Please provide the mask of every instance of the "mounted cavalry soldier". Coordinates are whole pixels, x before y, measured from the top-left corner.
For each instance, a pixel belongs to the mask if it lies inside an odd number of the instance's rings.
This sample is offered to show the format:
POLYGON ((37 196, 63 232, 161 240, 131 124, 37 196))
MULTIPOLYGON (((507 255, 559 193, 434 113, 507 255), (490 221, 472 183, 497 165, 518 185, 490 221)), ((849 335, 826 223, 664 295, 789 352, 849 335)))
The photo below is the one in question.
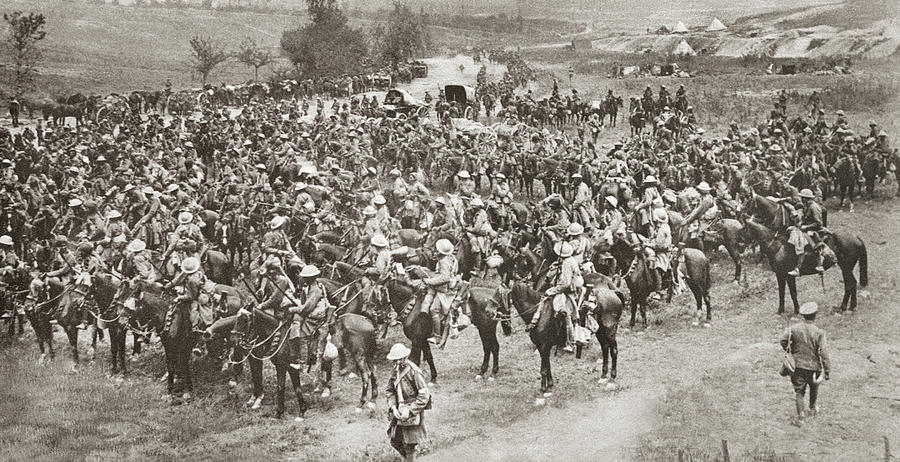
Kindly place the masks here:
MULTIPOLYGON (((556 315, 561 313, 565 318, 567 333, 567 341, 564 351, 573 353, 574 337, 574 321, 576 314, 577 304, 576 297, 581 293, 584 283, 578 261, 573 255, 573 248, 568 242, 561 242, 554 245, 554 251, 561 259, 560 267, 556 283, 545 291, 545 297, 552 297, 553 311, 556 315)), ((526 327, 526 331, 532 331, 537 325, 540 317, 541 309, 539 303, 537 313, 533 317, 531 323, 526 327)))
POLYGON ((390 277, 393 262, 388 240, 383 234, 378 234, 372 237, 369 248, 368 261, 360 264, 360 266, 369 266, 364 272, 361 281, 363 287, 362 291, 363 301, 366 306, 380 302, 373 299, 374 293, 384 290, 382 285, 384 281, 390 277))
POLYGON ((180 293, 173 303, 186 302, 190 304, 190 312, 191 322, 194 330, 200 330, 202 326, 210 326, 213 321, 213 310, 210 302, 212 297, 206 292, 207 279, 201 268, 200 260, 195 257, 188 257, 181 261, 180 272, 165 288, 177 287, 180 293))
POLYGON ((793 214, 794 225, 788 228, 790 233, 788 242, 793 245, 797 256, 797 266, 787 274, 794 276, 799 276, 804 253, 805 255, 810 247, 815 252, 816 260, 815 270, 820 274, 824 272, 824 258, 823 251, 825 246, 819 235, 819 231, 827 231, 824 226, 824 208, 816 202, 814 193, 809 189, 802 189, 799 194, 803 203, 803 210, 795 210, 793 214))
POLYGON ((488 218, 484 202, 477 196, 471 200, 470 204, 473 208, 472 226, 466 228, 474 259, 472 271, 477 272, 481 271, 482 264, 486 255, 490 250, 489 238, 495 237, 497 233, 493 229, 488 218))
POLYGON ((441 239, 436 242, 435 247, 440 257, 435 267, 435 273, 422 281, 428 288, 422 302, 421 309, 423 313, 430 313, 432 320, 432 337, 428 339, 430 343, 445 345, 448 333, 449 315, 451 305, 454 300, 459 277, 458 272, 458 262, 454 254, 454 246, 448 239, 441 239))
POLYGON ((579 219, 583 227, 592 229, 595 225, 595 221, 592 215, 593 209, 591 202, 593 200, 591 187, 583 180, 581 173, 575 173, 570 177, 577 183, 573 203, 573 211, 579 219))
POLYGON ((718 211, 715 201, 711 194, 712 189, 707 182, 703 181, 696 188, 700 195, 699 203, 689 215, 685 218, 682 226, 689 226, 688 230, 690 239, 702 239, 702 233, 707 230, 715 219, 718 211))
MULTIPOLYGON (((293 305, 287 308, 288 315, 292 320, 289 337, 297 354, 296 362, 290 365, 296 369, 302 369, 302 352, 305 343, 307 354, 307 365, 312 365, 321 360, 327 340, 329 319, 333 314, 332 307, 328 301, 325 287, 316 279, 320 274, 318 268, 312 265, 305 265, 299 273, 299 283, 292 296, 299 305, 293 305)), ((327 397, 330 393, 330 389, 326 388, 322 396, 327 397)))
POLYGON ((168 274, 175 274, 175 268, 178 268, 185 259, 189 257, 195 258, 199 261, 205 246, 204 238, 199 226, 194 223, 194 216, 191 212, 183 211, 178 216, 178 225, 170 237, 169 245, 164 256, 163 261, 168 259, 166 267, 168 274))
POLYGON ((269 224, 269 230, 263 235, 263 259, 270 255, 274 255, 283 258, 289 258, 296 255, 283 229, 284 224, 287 222, 287 218, 283 216, 274 216, 269 224))

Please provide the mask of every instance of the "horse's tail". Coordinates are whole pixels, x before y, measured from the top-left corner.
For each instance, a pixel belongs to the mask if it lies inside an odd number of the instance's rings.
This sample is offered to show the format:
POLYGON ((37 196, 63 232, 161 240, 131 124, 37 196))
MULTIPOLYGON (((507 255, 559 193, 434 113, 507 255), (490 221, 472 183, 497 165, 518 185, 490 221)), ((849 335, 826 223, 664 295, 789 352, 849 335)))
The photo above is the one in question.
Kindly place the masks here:
POLYGON ((867 287, 868 283, 868 262, 867 249, 863 240, 859 238, 860 246, 859 264, 860 266, 860 286, 863 288, 867 287))
POLYGON ((708 294, 709 291, 711 287, 711 276, 710 272, 711 272, 710 268, 711 266, 708 260, 706 260, 706 264, 704 270, 705 274, 705 278, 704 291, 708 294))

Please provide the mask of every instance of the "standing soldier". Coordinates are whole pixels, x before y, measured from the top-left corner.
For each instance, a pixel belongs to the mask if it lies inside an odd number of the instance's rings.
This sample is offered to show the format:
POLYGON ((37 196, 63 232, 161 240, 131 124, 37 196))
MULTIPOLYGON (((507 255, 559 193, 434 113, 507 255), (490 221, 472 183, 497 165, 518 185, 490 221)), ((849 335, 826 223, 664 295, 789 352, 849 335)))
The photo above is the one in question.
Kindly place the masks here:
POLYGON ((386 390, 389 426, 388 433, 392 447, 396 449, 406 462, 414 462, 416 458, 416 446, 425 442, 426 434, 424 419, 424 411, 431 408, 430 393, 422 371, 412 362, 407 359, 411 351, 404 344, 394 344, 386 358, 394 363, 386 390))
POLYGON ((804 398, 808 386, 809 388, 809 405, 808 416, 815 416, 818 412, 817 400, 818 396, 818 388, 821 381, 830 379, 831 364, 826 347, 825 332, 813 324, 818 310, 816 302, 808 302, 801 305, 799 312, 805 321, 790 326, 785 332, 780 341, 782 348, 793 357, 794 367, 790 375, 795 394, 796 417, 792 420, 792 424, 799 427, 803 424, 805 407, 804 398))
POLYGON ((183 211, 178 216, 178 225, 172 234, 163 261, 167 261, 167 270, 170 275, 175 273, 175 268, 182 266, 183 261, 188 257, 196 258, 199 262, 200 254, 200 250, 204 240, 200 227, 193 223, 194 216, 191 212, 183 211))
POLYGON ((18 121, 21 105, 17 98, 14 96, 10 101, 8 107, 9 113, 12 121, 12 125, 14 128, 18 126, 19 120, 18 121))

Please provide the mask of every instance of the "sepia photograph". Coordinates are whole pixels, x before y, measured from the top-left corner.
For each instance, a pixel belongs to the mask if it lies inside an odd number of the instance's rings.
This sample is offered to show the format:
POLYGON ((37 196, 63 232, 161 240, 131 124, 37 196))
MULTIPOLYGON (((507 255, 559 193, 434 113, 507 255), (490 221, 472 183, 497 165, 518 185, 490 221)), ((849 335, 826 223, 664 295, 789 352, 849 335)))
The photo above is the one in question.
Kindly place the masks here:
POLYGON ((881 0, 2 0, 0 29, 0 460, 31 462, 231 461, 388 462, 888 462, 900 460, 900 255, 900 109, 900 1, 881 0))

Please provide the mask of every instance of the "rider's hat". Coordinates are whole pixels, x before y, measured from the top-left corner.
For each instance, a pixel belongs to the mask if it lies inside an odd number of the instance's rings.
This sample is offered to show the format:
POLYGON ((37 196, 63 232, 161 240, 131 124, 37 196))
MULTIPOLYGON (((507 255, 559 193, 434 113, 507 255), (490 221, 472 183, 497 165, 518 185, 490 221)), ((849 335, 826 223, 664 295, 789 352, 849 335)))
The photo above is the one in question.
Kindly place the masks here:
POLYGON ((7 235, 3 235, 1 236, 0 237, 0 244, 8 246, 10 246, 14 245, 13 239, 9 236, 7 235))
POLYGON ((617 207, 618 203, 618 201, 616 197, 609 195, 611 196, 606 196, 606 201, 614 207, 617 207))
POLYGON ((79 206, 83 204, 82 200, 77 198, 73 198, 68 201, 68 206, 71 207, 75 207, 79 206))
POLYGON ((485 206, 484 202, 480 198, 476 196, 470 201, 470 205, 473 207, 483 207, 485 206))
POLYGON ((570 236, 577 236, 581 235, 584 231, 584 229, 582 225, 578 223, 572 223, 568 226, 567 230, 567 234, 570 236))
POLYGON ((380 248, 387 247, 389 244, 388 239, 382 234, 377 234, 372 237, 370 242, 372 246, 380 248))
POLYGON ((435 244, 437 252, 443 255, 450 255, 454 252, 454 247, 452 243, 447 239, 439 239, 435 244))
POLYGON ((668 220, 668 214, 665 208, 656 208, 653 213, 653 217, 655 221, 662 222, 667 222, 668 220))
POLYGON ((107 212, 106 218, 108 219, 112 219, 121 218, 122 214, 118 211, 114 209, 107 212))
POLYGON ((559 256, 563 258, 570 257, 574 252, 573 247, 569 243, 565 242, 561 242, 554 245, 554 252, 559 256))
POLYGON ((178 220, 180 224, 186 224, 190 223, 193 219, 193 215, 191 212, 185 211, 181 212, 178 216, 178 220))
POLYGON ((127 245, 127 250, 134 253, 140 252, 146 249, 146 244, 142 239, 136 239, 127 245))
POLYGON ((374 205, 384 205, 386 204, 386 200, 384 196, 379 194, 374 197, 372 201, 374 205))
POLYGON ((708 192, 712 191, 712 189, 707 182, 703 181, 695 188, 699 191, 708 192))
POLYGON ((316 266, 312 265, 305 265, 299 274, 300 277, 308 278, 317 276, 320 274, 320 270, 316 266))
POLYGON ((485 261, 488 268, 496 268, 500 266, 503 262, 503 258, 499 255, 493 255, 489 257, 485 261))
POLYGON ((462 179, 467 179, 471 178, 471 176, 467 170, 462 170, 457 173, 457 176, 462 179))
POLYGON ((809 189, 808 188, 804 188, 799 192, 799 196, 802 198, 814 199, 815 197, 814 193, 809 189))
POLYGON ((181 264, 181 271, 187 274, 192 274, 196 272, 200 269, 200 262, 197 258, 193 257, 187 257, 181 264))
POLYGON ((279 228, 284 225, 287 220, 284 216, 275 216, 270 222, 269 227, 270 225, 270 229, 274 230, 279 228))
POLYGON ((658 180, 652 175, 648 175, 648 176, 644 178, 643 183, 644 184, 658 183, 658 180))

